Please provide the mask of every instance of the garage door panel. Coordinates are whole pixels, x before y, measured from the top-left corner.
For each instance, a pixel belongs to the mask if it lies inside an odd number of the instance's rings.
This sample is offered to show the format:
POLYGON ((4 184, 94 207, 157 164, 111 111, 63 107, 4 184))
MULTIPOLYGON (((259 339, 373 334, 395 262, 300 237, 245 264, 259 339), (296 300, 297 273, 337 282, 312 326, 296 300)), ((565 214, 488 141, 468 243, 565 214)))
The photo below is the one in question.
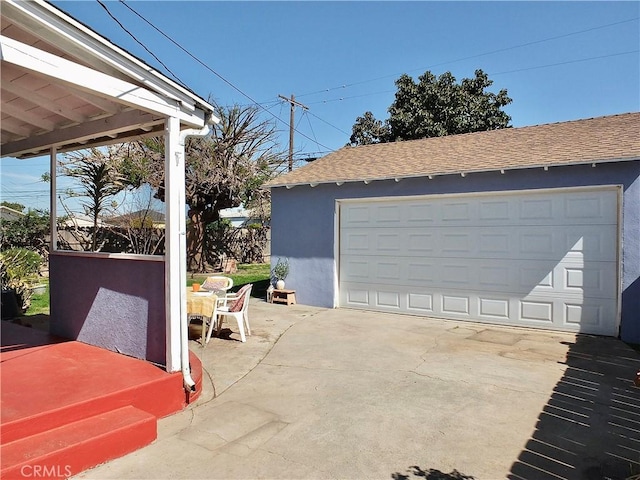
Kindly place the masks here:
POLYGON ((618 193, 616 189, 595 189, 452 196, 436 196, 399 200, 345 202, 340 211, 340 237, 339 304, 351 307, 439 316, 447 318, 615 335, 617 328, 618 274, 618 193))
POLYGON ((583 266, 579 263, 574 264, 567 262, 558 266, 556 270, 562 281, 559 291, 571 294, 579 293, 586 297, 616 299, 615 290, 610 287, 617 284, 617 271, 614 264, 603 262, 595 262, 583 266))
POLYGON ((525 193, 509 198, 498 198, 494 195, 473 196, 466 198, 432 197, 429 202, 405 200, 401 206, 394 200, 378 200, 367 203, 344 205, 341 211, 341 225, 348 227, 358 227, 405 224, 418 227, 450 225, 461 226, 484 226, 541 225, 557 224, 568 225, 582 225, 587 218, 592 225, 616 225, 617 211, 617 196, 614 191, 610 196, 599 191, 577 193, 575 192, 563 196, 553 195, 545 197, 538 193, 525 193))
POLYGON ((375 301, 374 306, 395 309, 400 309, 400 292, 394 291, 377 290, 374 297, 375 301))
POLYGON ((407 257, 450 257, 461 258, 559 260, 567 256, 588 256, 591 261, 603 261, 616 262, 617 230, 615 226, 582 225, 569 227, 557 226, 546 227, 547 231, 542 231, 540 226, 532 227, 512 226, 499 228, 491 227, 471 227, 464 229, 457 227, 444 227, 425 229, 410 227, 400 227, 392 229, 370 227, 343 229, 341 236, 341 255, 366 255, 375 256, 400 254, 407 257))
POLYGON ((618 211, 617 196, 614 191, 612 194, 604 195, 600 192, 585 192, 583 193, 575 193, 561 198, 564 208, 564 218, 568 221, 576 221, 582 224, 584 219, 588 219, 590 224, 611 224, 615 225, 618 211))
POLYGON ((352 308, 432 316, 452 319, 495 323, 507 325, 515 325, 607 335, 615 335, 616 300, 612 299, 602 300, 586 299, 581 296, 570 296, 563 298, 533 294, 521 298, 494 292, 481 292, 449 291, 422 289, 418 290, 403 286, 392 287, 388 286, 382 289, 370 289, 365 284, 351 284, 341 292, 341 305, 352 308))
POLYGON ((568 295, 577 294, 597 298, 615 298, 616 291, 610 287, 616 283, 616 265, 608 262, 593 262, 585 264, 582 259, 564 258, 558 263, 554 260, 549 261, 498 259, 488 260, 480 259, 428 258, 417 259, 412 257, 391 256, 387 257, 350 256, 344 258, 341 276, 341 283, 349 282, 366 283, 380 288, 389 285, 398 286, 432 286, 438 284, 457 290, 478 290, 490 292, 506 292, 512 295, 523 296, 531 294, 548 295, 568 295))

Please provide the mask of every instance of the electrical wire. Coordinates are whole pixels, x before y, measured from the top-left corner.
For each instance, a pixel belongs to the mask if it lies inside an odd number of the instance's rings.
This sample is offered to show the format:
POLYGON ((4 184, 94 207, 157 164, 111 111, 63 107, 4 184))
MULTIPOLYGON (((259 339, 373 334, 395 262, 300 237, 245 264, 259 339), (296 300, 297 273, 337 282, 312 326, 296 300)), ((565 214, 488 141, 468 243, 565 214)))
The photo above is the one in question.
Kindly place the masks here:
POLYGON ((351 135, 351 134, 325 120, 321 118, 309 111, 308 110, 309 115, 311 115, 328 125, 342 133, 347 135, 351 135))
MULTIPOLYGON (((421 69, 413 69, 408 71, 426 71, 435 67, 446 65, 472 59, 516 49, 537 44, 581 34, 593 31, 639 20, 640 17, 635 17, 630 19, 624 20, 564 34, 537 40, 525 43, 468 56, 448 61, 430 65, 421 69)), ((366 80, 336 86, 320 90, 297 95, 298 99, 300 97, 318 94, 371 82, 392 77, 396 78, 402 73, 397 73, 378 77, 366 80)))
MULTIPOLYGON (((560 62, 517 69, 486 74, 490 77, 500 75, 519 72, 552 67, 575 63, 579 63, 594 60, 618 56, 627 55, 640 52, 640 50, 631 50, 633 51, 620 52, 604 55, 560 62)), ((372 92, 364 94, 349 96, 317 101, 308 103, 308 105, 312 105, 329 103, 370 96, 396 92, 398 90, 386 90, 384 91, 372 92)))
MULTIPOLYGON (((234 84, 223 76, 214 70, 163 31, 131 7, 123 0, 118 1, 127 7, 127 8, 164 37, 190 57, 229 86, 259 107, 264 111, 280 122, 286 125, 287 123, 283 120, 254 100, 251 96, 247 94, 234 84)), ((312 141, 314 140, 302 132, 294 129, 295 132, 312 141)), ((331 149, 324 145, 320 145, 324 148, 331 149)))
POLYGON ((493 73, 489 75, 494 76, 500 75, 519 72, 532 70, 536 69, 547 68, 564 65, 584 62, 599 59, 607 58, 617 56, 627 55, 640 52, 640 49, 635 50, 599 56, 567 61, 544 65, 524 68, 493 73))
POLYGON ((183 84, 185 83, 161 60, 134 35, 115 17, 104 3, 100 0, 96 0, 100 6, 104 9, 111 19, 119 25, 122 30, 123 30, 135 41, 143 48, 157 61, 164 67, 166 71, 172 75, 177 81, 183 84))
MULTIPOLYGON (((317 138, 314 131, 308 114, 308 110, 305 110, 303 114, 303 117, 306 117, 309 124, 309 128, 311 129, 312 134, 314 138, 317 138)), ((320 145, 319 144, 316 139, 316 145, 320 145)))

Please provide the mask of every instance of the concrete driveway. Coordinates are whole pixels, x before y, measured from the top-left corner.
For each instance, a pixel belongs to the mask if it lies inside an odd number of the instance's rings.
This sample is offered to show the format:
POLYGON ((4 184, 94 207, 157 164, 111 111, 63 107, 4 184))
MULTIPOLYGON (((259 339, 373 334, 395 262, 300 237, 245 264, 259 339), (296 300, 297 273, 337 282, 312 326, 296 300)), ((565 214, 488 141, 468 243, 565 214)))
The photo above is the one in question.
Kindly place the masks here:
POLYGON ((640 390, 632 385, 633 376, 640 363, 640 355, 617 339, 538 331, 417 317, 346 310, 330 310, 301 306, 273 305, 254 299, 250 307, 253 335, 242 345, 236 333, 213 339, 204 351, 197 342, 192 344, 210 375, 198 404, 159 423, 159 440, 146 448, 79 475, 77 478, 106 479, 174 478, 267 479, 412 479, 498 479, 586 479, 625 478, 640 472, 640 390))

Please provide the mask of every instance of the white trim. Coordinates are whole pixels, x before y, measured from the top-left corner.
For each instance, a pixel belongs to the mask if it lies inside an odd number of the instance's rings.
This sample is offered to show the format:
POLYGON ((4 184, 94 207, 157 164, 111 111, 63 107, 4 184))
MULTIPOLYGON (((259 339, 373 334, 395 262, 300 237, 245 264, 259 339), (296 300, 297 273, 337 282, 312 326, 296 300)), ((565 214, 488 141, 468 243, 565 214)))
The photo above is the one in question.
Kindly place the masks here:
POLYGON ((184 155, 179 155, 179 120, 174 117, 166 118, 165 145, 165 187, 166 191, 165 214, 165 294, 166 316, 166 363, 168 372, 176 372, 181 370, 181 327, 182 303, 185 303, 184 309, 186 312, 186 298, 181 294, 186 286, 180 283, 181 278, 182 254, 186 255, 186 251, 181 252, 181 247, 184 243, 185 232, 180 230, 180 218, 185 216, 184 203, 179 204, 179 193, 181 189, 184 195, 185 170, 184 165, 184 155))
POLYGON ((57 151, 55 146, 51 146, 50 151, 50 188, 49 192, 50 200, 50 253, 56 252, 58 247, 57 216, 57 151))
POLYGON ((333 284, 334 291, 333 300, 333 308, 339 308, 339 293, 340 279, 339 275, 340 269, 340 225, 341 205, 339 200, 335 200, 334 217, 334 241, 333 284))
POLYGON ((622 185, 616 184, 611 184, 607 185, 594 185, 566 187, 549 187, 537 189, 533 188, 525 189, 518 189, 469 192, 447 193, 420 194, 414 195, 392 196, 341 198, 336 200, 337 202, 352 203, 367 201, 377 202, 392 201, 411 201, 417 199, 440 198, 449 197, 470 197, 485 196, 508 195, 516 195, 532 193, 551 193, 561 191, 577 192, 582 191, 613 190, 611 189, 622 188, 622 185))
POLYGON ((617 300, 616 323, 618 338, 620 337, 620 332, 622 321, 622 303, 623 281, 623 224, 624 218, 623 214, 624 200, 624 190, 622 185, 616 185, 618 192, 618 199, 617 203, 618 207, 618 214, 617 218, 618 226, 617 233, 618 239, 616 256, 617 254, 617 300))
POLYGON ((4 14, 21 25, 46 42, 52 43, 69 54, 85 58, 90 64, 99 69, 103 66, 108 66, 160 93, 181 102, 190 111, 200 108, 213 113, 214 107, 183 86, 167 77, 88 27, 49 3, 41 0, 22 1, 4 0, 3 5, 4 14))
POLYGON ((0 36, 2 61, 10 63, 42 75, 48 76, 66 84, 107 99, 152 113, 156 113, 165 116, 175 116, 192 127, 202 127, 205 123, 204 111, 185 111, 180 102, 153 92, 147 89, 59 57, 4 36, 0 36))
POLYGON ((57 251, 50 253, 56 255, 74 257, 97 258, 116 260, 135 260, 140 261, 163 262, 165 261, 165 257, 160 255, 148 255, 124 253, 93 252, 84 251, 55 250, 57 251))

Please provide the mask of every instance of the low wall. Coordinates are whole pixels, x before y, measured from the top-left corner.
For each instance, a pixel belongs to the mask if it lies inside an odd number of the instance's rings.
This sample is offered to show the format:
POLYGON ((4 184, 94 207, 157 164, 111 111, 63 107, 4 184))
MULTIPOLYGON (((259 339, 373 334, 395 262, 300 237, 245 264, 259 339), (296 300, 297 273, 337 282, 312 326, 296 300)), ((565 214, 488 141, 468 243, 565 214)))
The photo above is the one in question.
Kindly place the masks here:
POLYGON ((55 252, 50 255, 51 334, 79 341, 166 366, 166 340, 164 257, 112 254, 68 252, 55 252))

